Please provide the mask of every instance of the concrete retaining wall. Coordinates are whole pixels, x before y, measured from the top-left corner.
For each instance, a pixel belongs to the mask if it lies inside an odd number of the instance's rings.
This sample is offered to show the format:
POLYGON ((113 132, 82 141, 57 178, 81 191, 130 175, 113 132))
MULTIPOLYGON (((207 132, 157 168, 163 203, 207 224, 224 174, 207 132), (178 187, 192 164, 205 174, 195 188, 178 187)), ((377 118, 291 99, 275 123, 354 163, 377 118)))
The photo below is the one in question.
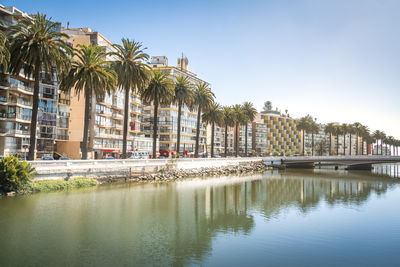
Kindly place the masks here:
POLYGON ((261 158, 251 158, 216 158, 182 159, 160 159, 138 160, 78 160, 56 161, 34 161, 30 162, 36 170, 37 174, 34 180, 61 180, 70 177, 104 178, 111 177, 127 177, 138 176, 150 173, 154 173, 161 170, 182 170, 229 166, 238 165, 242 163, 261 161, 261 158))

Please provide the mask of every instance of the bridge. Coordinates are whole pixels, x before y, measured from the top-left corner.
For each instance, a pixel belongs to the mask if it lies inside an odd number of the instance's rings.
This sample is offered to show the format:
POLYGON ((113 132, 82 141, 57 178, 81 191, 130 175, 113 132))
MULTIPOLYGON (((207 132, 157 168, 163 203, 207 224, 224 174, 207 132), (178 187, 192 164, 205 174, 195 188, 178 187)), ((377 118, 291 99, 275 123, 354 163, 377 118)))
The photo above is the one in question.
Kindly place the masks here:
POLYGON ((340 166, 345 166, 349 170, 371 170, 373 164, 396 163, 400 163, 400 156, 388 156, 371 155, 367 156, 305 156, 283 157, 269 157, 263 158, 263 162, 266 166, 270 166, 280 168, 314 168, 320 166, 334 166, 336 170, 340 166))

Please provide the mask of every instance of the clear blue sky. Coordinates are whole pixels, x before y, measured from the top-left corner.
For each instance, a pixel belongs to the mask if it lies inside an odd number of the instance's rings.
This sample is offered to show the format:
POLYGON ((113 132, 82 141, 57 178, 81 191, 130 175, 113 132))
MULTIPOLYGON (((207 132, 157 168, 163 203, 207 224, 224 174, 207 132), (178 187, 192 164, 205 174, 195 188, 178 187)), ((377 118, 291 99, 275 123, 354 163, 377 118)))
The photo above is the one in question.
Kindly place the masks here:
POLYGON ((201 78, 210 82, 219 102, 225 105, 250 101, 260 110, 267 99, 283 111, 288 108, 290 116, 299 117, 309 113, 321 122, 337 121, 351 123, 357 121, 370 126, 372 130, 379 129, 400 139, 399 75, 400 65, 400 0, 334 0, 216 1, 155 1, 100 1, 9 0, 1 2, 5 5, 12 5, 28 13, 43 12, 65 25, 68 20, 71 27, 89 27, 100 32, 112 41, 117 42, 123 37, 134 38, 147 46, 149 55, 166 55, 174 66, 182 51, 189 59, 189 68, 201 78))

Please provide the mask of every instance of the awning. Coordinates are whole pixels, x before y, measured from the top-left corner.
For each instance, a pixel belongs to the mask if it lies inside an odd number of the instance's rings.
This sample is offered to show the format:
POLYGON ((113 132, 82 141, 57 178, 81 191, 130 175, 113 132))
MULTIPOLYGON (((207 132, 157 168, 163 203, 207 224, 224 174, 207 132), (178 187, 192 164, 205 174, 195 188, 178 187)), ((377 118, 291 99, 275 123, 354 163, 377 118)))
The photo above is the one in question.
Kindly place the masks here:
POLYGON ((116 152, 120 152, 120 150, 118 149, 103 149, 103 152, 110 153, 116 152))

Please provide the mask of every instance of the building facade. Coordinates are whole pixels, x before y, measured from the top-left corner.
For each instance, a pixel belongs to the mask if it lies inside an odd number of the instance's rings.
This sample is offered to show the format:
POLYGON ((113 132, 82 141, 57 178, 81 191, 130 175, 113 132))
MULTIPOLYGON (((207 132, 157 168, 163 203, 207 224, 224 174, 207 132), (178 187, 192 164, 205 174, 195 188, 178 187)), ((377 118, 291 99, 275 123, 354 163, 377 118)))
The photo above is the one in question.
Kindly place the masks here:
MULTIPOLYGON (((0 87, 0 155, 16 154, 23 156, 27 150, 29 143, 32 108, 34 79, 25 75, 22 69, 19 75, 1 74, 0 87)), ((58 90, 58 82, 55 72, 51 73, 42 72, 39 88, 38 118, 36 148, 36 156, 40 158, 44 155, 56 156, 56 149, 57 143, 68 140, 68 135, 67 131, 69 116, 69 100, 67 96, 58 90)), ((5 7, 0 5, 0 20, 3 24, 2 28, 15 24, 21 16, 30 18, 27 14, 14 7, 5 7)), ((56 30, 60 31, 62 26, 58 25, 56 30)))

